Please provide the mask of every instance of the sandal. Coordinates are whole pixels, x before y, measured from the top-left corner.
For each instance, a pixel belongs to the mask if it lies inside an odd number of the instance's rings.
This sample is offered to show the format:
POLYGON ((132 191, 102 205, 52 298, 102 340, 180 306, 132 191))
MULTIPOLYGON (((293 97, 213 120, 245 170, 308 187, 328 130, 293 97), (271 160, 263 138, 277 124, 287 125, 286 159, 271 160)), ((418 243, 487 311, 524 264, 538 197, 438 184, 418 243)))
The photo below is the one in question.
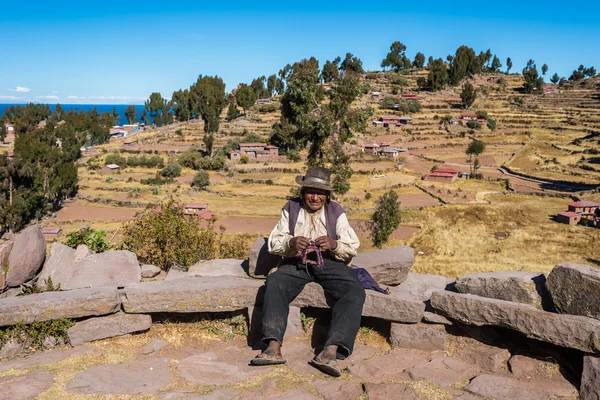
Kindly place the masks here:
POLYGON ((255 366, 278 365, 287 363, 286 360, 281 357, 276 355, 272 353, 263 352, 259 354, 254 358, 250 362, 250 364, 255 366))
POLYGON ((337 364, 336 360, 322 361, 316 357, 311 361, 311 364, 322 372, 335 377, 340 377, 342 374, 340 370, 336 365, 337 364))

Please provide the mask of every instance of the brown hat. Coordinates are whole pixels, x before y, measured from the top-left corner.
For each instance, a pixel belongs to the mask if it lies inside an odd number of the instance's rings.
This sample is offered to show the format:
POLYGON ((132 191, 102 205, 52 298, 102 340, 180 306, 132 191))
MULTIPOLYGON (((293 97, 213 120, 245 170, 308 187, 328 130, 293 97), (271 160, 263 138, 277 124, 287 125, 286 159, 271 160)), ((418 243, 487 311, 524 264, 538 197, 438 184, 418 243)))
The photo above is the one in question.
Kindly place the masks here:
POLYGON ((310 167, 307 171, 305 176, 296 176, 296 182, 300 185, 304 187, 315 188, 324 190, 332 192, 333 190, 330 186, 330 177, 331 173, 329 169, 322 167, 310 167))

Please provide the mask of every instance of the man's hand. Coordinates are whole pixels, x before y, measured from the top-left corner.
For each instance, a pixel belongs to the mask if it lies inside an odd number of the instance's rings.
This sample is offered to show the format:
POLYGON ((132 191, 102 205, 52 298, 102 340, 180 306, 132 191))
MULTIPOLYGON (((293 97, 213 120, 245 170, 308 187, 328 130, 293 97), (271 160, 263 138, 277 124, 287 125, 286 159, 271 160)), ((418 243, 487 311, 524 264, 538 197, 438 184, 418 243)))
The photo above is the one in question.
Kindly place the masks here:
POLYGON ((307 248, 310 243, 310 239, 304 237, 298 236, 300 237, 295 237, 291 239, 289 243, 292 247, 293 248, 298 251, 302 251, 307 248))
POLYGON ((338 245, 337 241, 332 239, 327 236, 322 236, 315 240, 315 244, 321 248, 323 250, 334 250, 336 249, 338 245))

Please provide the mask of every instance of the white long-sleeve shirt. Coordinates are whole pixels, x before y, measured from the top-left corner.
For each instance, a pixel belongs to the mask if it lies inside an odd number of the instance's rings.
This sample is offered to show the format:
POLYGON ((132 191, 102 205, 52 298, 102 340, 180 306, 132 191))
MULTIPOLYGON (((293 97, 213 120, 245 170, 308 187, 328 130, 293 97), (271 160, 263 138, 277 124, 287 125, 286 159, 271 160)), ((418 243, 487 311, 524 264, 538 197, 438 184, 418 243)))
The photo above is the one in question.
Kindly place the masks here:
MULTIPOLYGON (((296 251, 289 244, 290 240, 295 236, 300 236, 315 240, 322 236, 327 236, 325 212, 325 207, 318 211, 313 213, 309 213, 302 208, 300 209, 297 221, 294 230, 294 236, 290 235, 289 222, 289 216, 287 211, 283 208, 280 220, 271 233, 268 242, 268 249, 270 253, 279 255, 283 257, 292 257, 296 256, 296 251)), ((336 235, 337 247, 332 252, 336 258, 348 264, 357 253, 360 242, 354 230, 349 224, 346 214, 344 213, 337 219, 336 228, 336 235)))

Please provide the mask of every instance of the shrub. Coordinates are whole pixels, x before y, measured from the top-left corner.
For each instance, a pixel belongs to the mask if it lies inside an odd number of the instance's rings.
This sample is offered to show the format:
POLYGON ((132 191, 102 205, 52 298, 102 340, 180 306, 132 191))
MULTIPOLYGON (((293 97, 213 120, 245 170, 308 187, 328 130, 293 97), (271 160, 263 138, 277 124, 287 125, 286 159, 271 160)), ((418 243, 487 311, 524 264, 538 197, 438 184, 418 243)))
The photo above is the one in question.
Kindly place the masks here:
POLYGON ((407 79, 401 76, 394 74, 389 78, 389 79, 392 84, 397 85, 404 86, 408 86, 408 82, 407 79))
POLYGON ((106 178, 105 182, 108 183, 110 183, 114 182, 114 178, 112 176, 108 176, 110 177, 106 178))
POLYGON ((110 244, 105 240, 106 232, 102 230, 95 230, 89 227, 85 227, 77 231, 69 233, 64 244, 75 249, 79 244, 85 244, 91 250, 96 253, 107 251, 110 249, 110 244))
POLYGON ((365 79, 370 80, 374 80, 378 79, 378 73, 374 72, 370 72, 366 74, 365 79))
POLYGON ((249 162, 249 158, 248 157, 244 155, 245 156, 241 156, 240 161, 240 163, 245 164, 247 164, 249 162))
POLYGON ((273 180, 269 179, 265 181, 265 184, 268 185, 274 185, 274 184, 273 180))
POLYGON ((67 333, 68 329, 76 323, 72 319, 65 318, 47 321, 35 322, 29 325, 17 324, 6 328, 0 329, 0 347, 14 338, 27 347, 31 347, 38 350, 43 350, 45 338, 52 337, 63 342, 68 343, 69 341, 67 333))
POLYGON ((393 95, 397 95, 399 93, 400 89, 400 87, 396 85, 394 85, 391 90, 391 92, 393 95))
POLYGON ((277 111, 279 107, 277 104, 273 103, 268 103, 270 104, 265 104, 259 108, 259 112, 266 113, 273 112, 277 111))
POLYGON ((191 185, 192 187, 203 188, 207 187, 210 183, 208 171, 200 170, 194 177, 192 182, 191 185))
POLYGON ((473 120, 469 120, 467 123, 467 127, 471 129, 477 129, 481 128, 481 124, 477 121, 473 120))
POLYGON ((224 238, 223 236, 225 228, 221 226, 220 228, 219 247, 219 258, 244 259, 247 257, 248 250, 251 246, 254 238, 251 234, 244 234, 234 235, 228 238, 224 238))
POLYGON ((373 226, 372 235, 373 244, 380 248, 383 243, 387 242, 390 235, 399 225, 401 221, 401 217, 398 198, 398 194, 392 190, 390 190, 379 198, 377 201, 376 209, 372 217, 373 226))
POLYGON ((182 129, 178 129, 174 132, 179 136, 183 136, 183 134, 182 129))
POLYGON ((488 118, 487 121, 487 127, 492 131, 496 129, 497 125, 495 120, 491 118, 488 118))
POLYGON ((181 167, 178 163, 174 162, 170 162, 162 169, 161 174, 162 176, 170 178, 177 177, 181 175, 181 167))
POLYGON ((187 267, 202 259, 212 259, 216 256, 217 235, 211 223, 207 228, 199 228, 197 216, 186 215, 182 206, 178 205, 171 199, 169 202, 161 204, 159 211, 153 210, 139 215, 124 225, 124 244, 125 248, 134 252, 142 262, 159 266, 166 271, 174 264, 178 264, 187 267))
POLYGON ((365 200, 367 200, 371 199, 372 196, 370 192, 367 192, 365 195, 365 200))
POLYGON ((300 161, 301 158, 300 153, 298 150, 294 149, 289 149, 286 153, 287 158, 291 161, 294 162, 300 161))

